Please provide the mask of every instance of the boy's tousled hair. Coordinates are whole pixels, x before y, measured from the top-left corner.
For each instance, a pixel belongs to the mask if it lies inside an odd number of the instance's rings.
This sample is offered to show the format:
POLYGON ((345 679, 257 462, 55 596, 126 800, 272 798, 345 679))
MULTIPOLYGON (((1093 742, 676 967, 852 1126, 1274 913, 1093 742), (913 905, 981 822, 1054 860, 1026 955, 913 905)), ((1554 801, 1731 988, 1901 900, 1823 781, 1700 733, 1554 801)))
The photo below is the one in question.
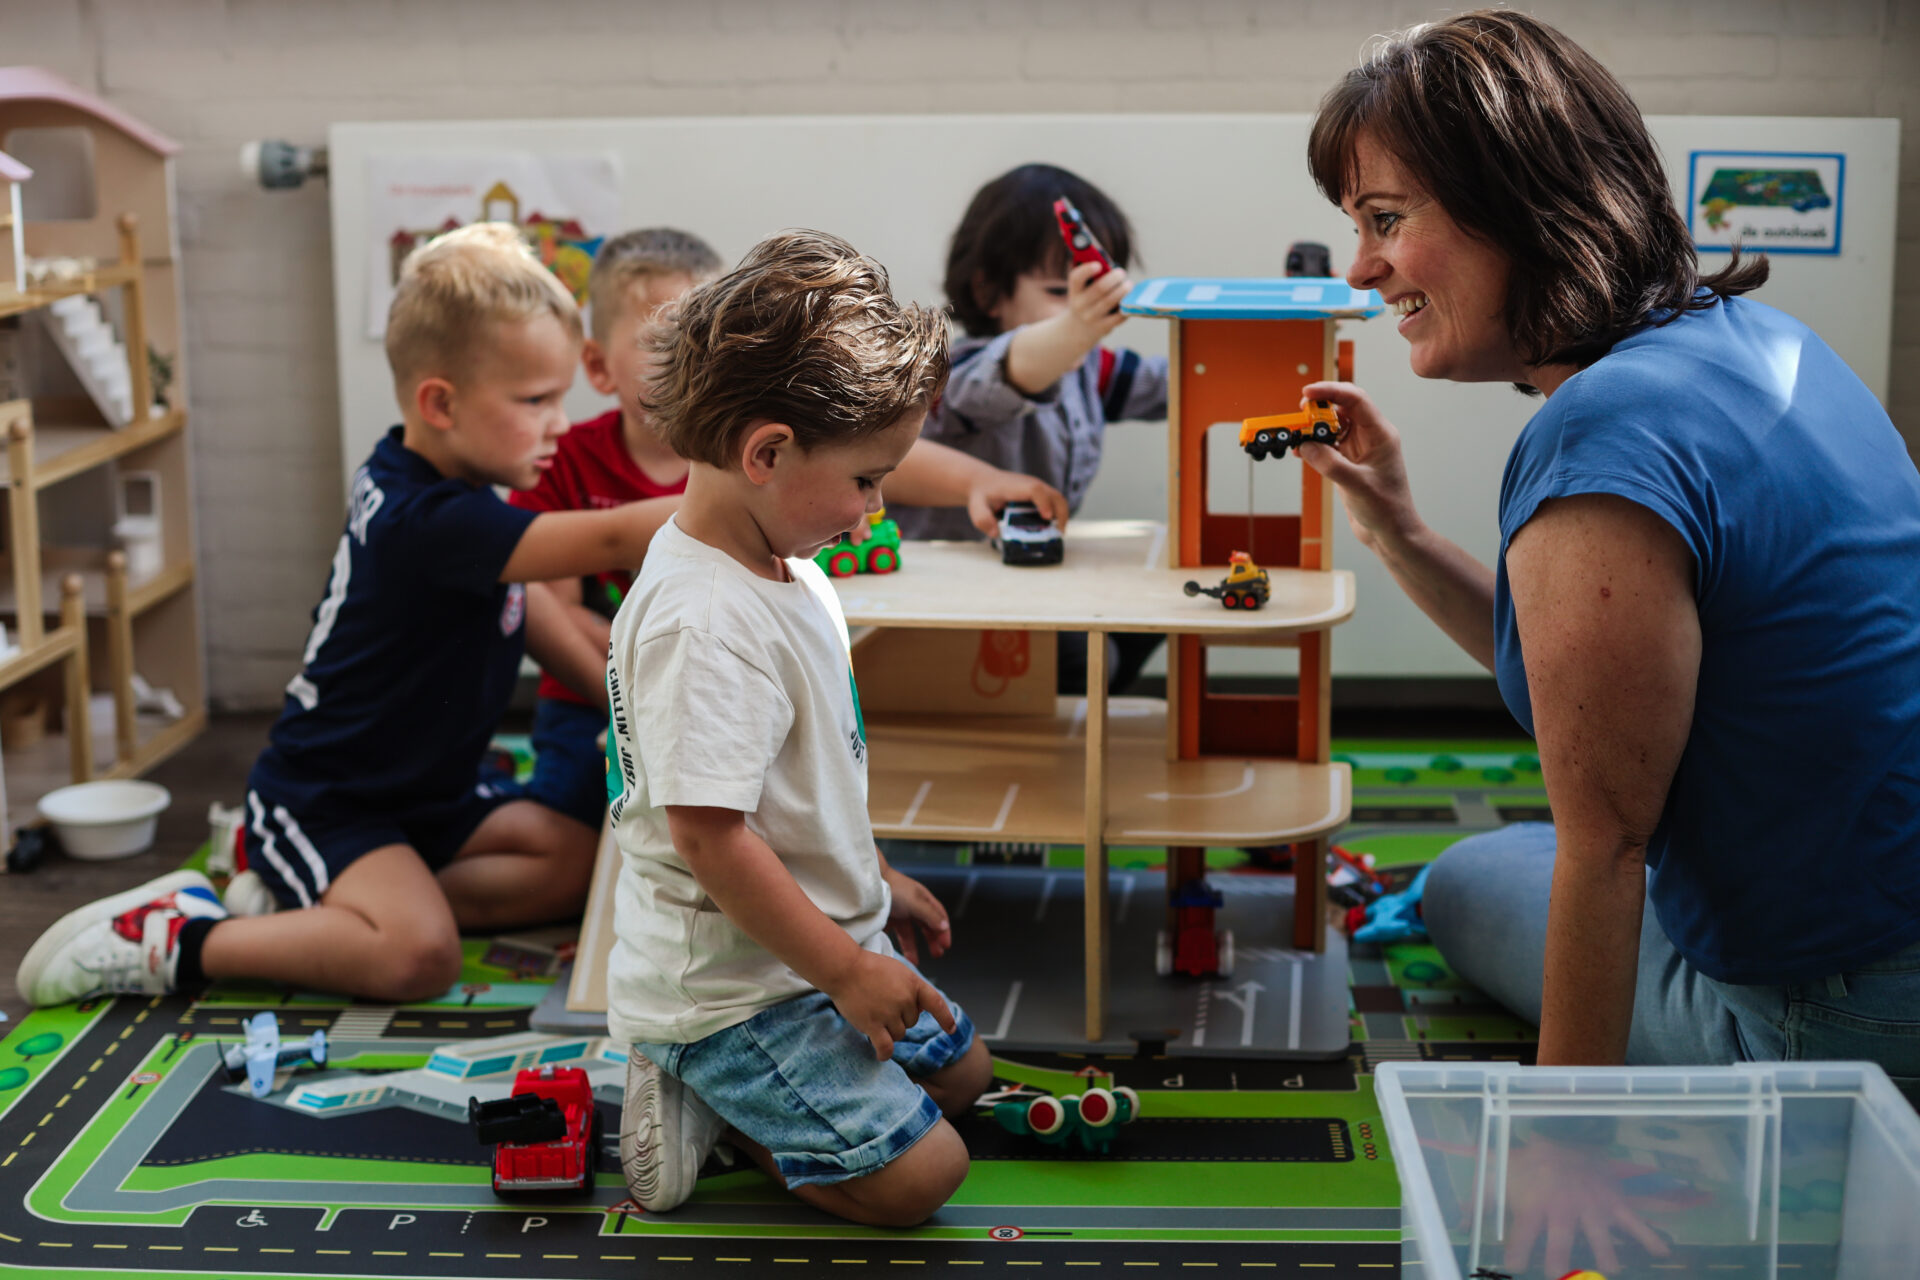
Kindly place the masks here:
POLYGON ((944 387, 948 371, 948 323, 936 309, 895 301, 885 268, 837 237, 817 231, 791 230, 771 237, 753 248, 732 272, 685 295, 672 305, 651 341, 660 367, 643 402, 664 442, 685 458, 721 468, 733 467, 740 438, 755 421, 776 421, 790 426, 801 449, 847 443, 889 428, 912 413, 929 409, 944 387))
POLYGON ((388 316, 384 345, 397 388, 404 388, 428 373, 461 376, 469 373, 476 346, 489 324, 525 320, 545 313, 554 316, 577 344, 583 336, 578 308, 564 286, 537 260, 515 227, 505 223, 476 223, 450 231, 413 250, 406 258, 388 316))
POLYGON ((1029 272, 1058 270, 1064 276, 1070 263, 1052 206, 1057 198, 1067 196, 1118 268, 1132 266, 1131 227, 1122 211, 1100 189, 1064 168, 1031 162, 1010 170, 977 190, 951 239, 944 281, 950 314, 970 336, 993 336, 1001 330, 990 310, 1013 292, 1018 277, 1029 272))
POLYGON ((657 276, 688 275, 697 286, 720 276, 725 266, 718 253, 704 239, 687 231, 664 227, 651 227, 626 232, 605 241, 594 258, 588 284, 589 320, 592 338, 603 345, 624 308, 628 288, 634 281, 657 276))

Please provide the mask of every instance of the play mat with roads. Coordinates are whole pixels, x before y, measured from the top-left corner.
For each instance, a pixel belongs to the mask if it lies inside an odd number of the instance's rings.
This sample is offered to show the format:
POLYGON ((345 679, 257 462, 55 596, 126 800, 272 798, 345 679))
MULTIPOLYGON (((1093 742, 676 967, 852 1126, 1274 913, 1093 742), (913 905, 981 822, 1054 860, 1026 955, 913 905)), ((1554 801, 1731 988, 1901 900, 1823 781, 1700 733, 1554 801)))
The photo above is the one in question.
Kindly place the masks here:
MULTIPOLYGON (((621 1050, 601 1038, 529 1032, 529 1014, 562 971, 570 948, 559 934, 468 941, 461 983, 434 1002, 397 1008, 356 1005, 327 995, 222 984, 194 999, 120 997, 35 1012, 0 1038, 0 1275, 417 1276, 845 1275, 904 1266, 1128 1270, 1143 1280, 1193 1268, 1364 1280, 1397 1273, 1401 1260, 1399 1190, 1373 1091, 1372 1067, 1385 1060, 1530 1059, 1532 1030, 1489 1004, 1423 943, 1349 950, 1350 1047, 1331 1061, 1184 1055, 1179 1038, 1104 1057, 1008 1051, 995 1057, 999 1083, 1062 1095, 1124 1085, 1138 1093, 1142 1114, 1100 1155, 1009 1133, 983 1111, 960 1125, 974 1158, 970 1176, 946 1209, 914 1231, 883 1231, 847 1225, 804 1208, 754 1170, 713 1159, 690 1203, 669 1216, 645 1215, 628 1202, 613 1152, 623 1071, 621 1050), (586 1068, 601 1119, 592 1191, 508 1203, 491 1190, 490 1155, 467 1123, 466 1099, 505 1097, 517 1066, 541 1060, 586 1068), (273 1011, 287 1041, 326 1031, 328 1064, 282 1071, 264 1099, 228 1079, 220 1055, 259 1010, 273 1011)), ((1461 836, 1505 822, 1546 816, 1537 763, 1525 743, 1360 743, 1336 744, 1355 770, 1354 821, 1338 842, 1402 878, 1461 836)), ((1030 866, 996 851, 961 849, 947 859, 997 877, 1040 877, 1079 863, 1078 849, 1052 849, 1030 866)), ((1209 853, 1217 879, 1276 876, 1242 850, 1209 853)), ((1114 867, 1150 877, 1164 850, 1113 850, 1114 867)), ((1079 983, 1078 971, 1029 976, 1030 983, 1079 983)))

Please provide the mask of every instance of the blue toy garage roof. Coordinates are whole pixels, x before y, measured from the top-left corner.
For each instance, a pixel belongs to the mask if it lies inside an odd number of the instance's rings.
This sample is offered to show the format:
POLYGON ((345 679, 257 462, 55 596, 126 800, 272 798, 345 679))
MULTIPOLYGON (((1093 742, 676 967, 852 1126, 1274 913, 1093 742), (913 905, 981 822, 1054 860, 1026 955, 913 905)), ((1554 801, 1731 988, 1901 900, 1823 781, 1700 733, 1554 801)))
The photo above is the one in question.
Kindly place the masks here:
POLYGON ((1385 308, 1377 292, 1355 289, 1340 279, 1307 277, 1277 278, 1148 278, 1135 286, 1121 304, 1124 313, 1186 319, 1256 319, 1279 320, 1367 318, 1378 314, 1385 308))

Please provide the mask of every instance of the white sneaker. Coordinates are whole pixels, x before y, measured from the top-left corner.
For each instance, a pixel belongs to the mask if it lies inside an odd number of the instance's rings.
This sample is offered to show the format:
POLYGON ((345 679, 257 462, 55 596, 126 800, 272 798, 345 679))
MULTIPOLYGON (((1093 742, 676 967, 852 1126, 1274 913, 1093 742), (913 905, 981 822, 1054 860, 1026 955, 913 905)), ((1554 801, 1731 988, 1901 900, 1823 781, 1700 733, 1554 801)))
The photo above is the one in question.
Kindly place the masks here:
POLYGON ((227 915, 209 881, 197 871, 176 871, 141 886, 74 910, 47 929, 28 951, 16 975, 16 989, 29 1004, 40 1007, 73 1001, 101 993, 166 994, 174 989, 180 927, 192 918, 222 919, 227 915))
POLYGON ((630 1195, 647 1212, 664 1213, 680 1206, 693 1192, 700 1169, 727 1127, 724 1120, 679 1079, 665 1072, 634 1048, 630 1052, 619 1142, 621 1164, 630 1195))
POLYGON ((250 869, 237 873, 230 879, 222 896, 222 900, 226 913, 231 917, 255 917, 278 911, 281 905, 258 873, 250 869))

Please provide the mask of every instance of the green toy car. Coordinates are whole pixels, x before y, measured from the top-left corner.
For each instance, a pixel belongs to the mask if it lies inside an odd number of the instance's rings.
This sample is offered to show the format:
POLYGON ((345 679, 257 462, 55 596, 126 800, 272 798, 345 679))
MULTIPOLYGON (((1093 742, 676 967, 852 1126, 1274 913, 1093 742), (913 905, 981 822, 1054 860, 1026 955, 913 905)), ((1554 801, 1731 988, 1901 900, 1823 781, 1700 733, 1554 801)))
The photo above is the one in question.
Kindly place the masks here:
POLYGON ((870 532, 866 542, 855 545, 847 538, 823 548, 813 556, 815 563, 832 577, 846 577, 861 573, 889 573, 899 568, 901 535, 897 522, 887 518, 883 510, 869 516, 870 532))
POLYGON ((993 1118, 1003 1129, 1018 1135, 1035 1137, 1045 1145, 1065 1147, 1077 1145, 1090 1154, 1103 1155, 1109 1151, 1119 1126, 1139 1118, 1140 1104, 1137 1093, 1124 1085, 1111 1090, 1090 1087, 1083 1095, 1045 1096, 999 1102, 993 1105, 993 1118))

